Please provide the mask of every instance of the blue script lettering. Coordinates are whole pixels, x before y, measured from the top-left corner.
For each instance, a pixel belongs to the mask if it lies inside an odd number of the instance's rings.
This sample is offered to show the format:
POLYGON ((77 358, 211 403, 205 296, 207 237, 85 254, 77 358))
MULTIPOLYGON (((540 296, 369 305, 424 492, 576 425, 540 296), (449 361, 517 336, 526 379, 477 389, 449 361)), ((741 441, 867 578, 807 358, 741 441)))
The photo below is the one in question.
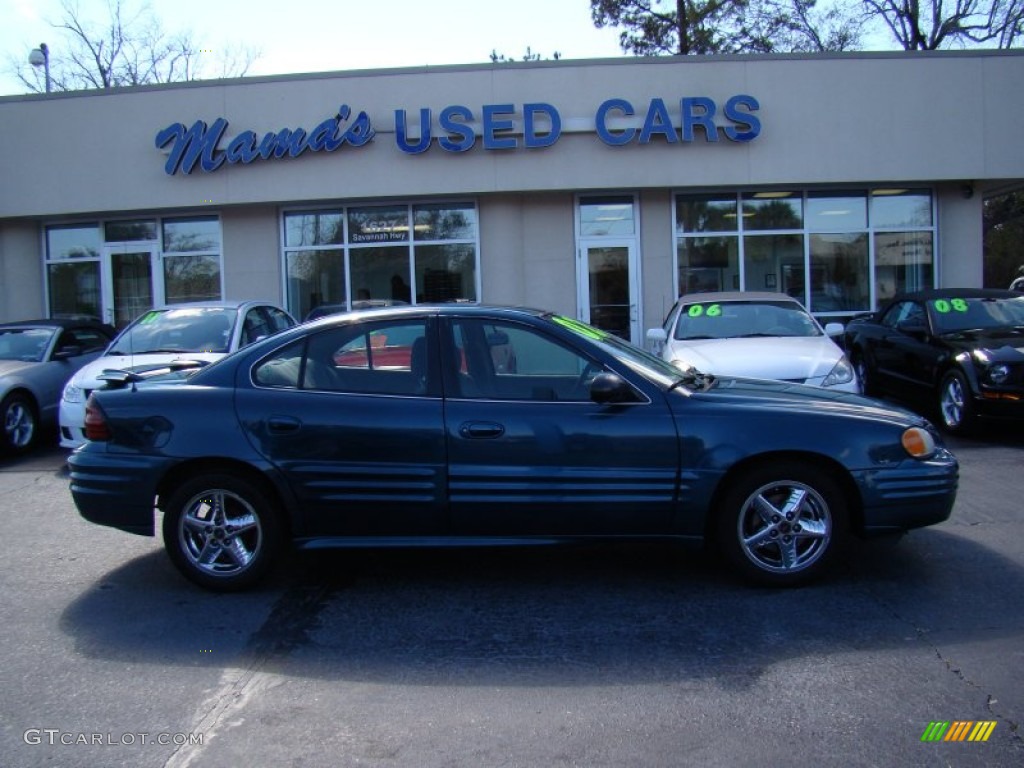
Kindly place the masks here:
POLYGON ((165 166, 165 172, 170 175, 180 172, 186 175, 191 174, 197 163, 204 172, 214 172, 224 164, 249 164, 258 159, 297 157, 308 151, 317 152, 331 152, 346 144, 355 147, 363 146, 373 139, 375 133, 368 115, 361 111, 347 127, 341 128, 352 114, 348 105, 342 105, 335 116, 318 124, 309 134, 301 128, 266 133, 259 141, 256 133, 250 130, 243 131, 231 141, 225 150, 217 149, 227 129, 228 121, 220 117, 209 127, 204 121, 196 121, 189 129, 180 123, 175 123, 158 132, 155 141, 158 150, 172 144, 165 166))

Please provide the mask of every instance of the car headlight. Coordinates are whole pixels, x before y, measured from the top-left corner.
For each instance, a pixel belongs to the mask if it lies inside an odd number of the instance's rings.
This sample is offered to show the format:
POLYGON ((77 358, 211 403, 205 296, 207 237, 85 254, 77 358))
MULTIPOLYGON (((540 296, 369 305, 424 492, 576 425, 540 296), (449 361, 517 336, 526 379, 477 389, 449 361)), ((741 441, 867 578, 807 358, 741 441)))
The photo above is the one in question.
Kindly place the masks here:
POLYGON ((1009 377, 1010 371, 1008 364, 996 364, 987 369, 987 377, 990 382, 997 385, 1004 384, 1009 377))
POLYGON ((63 391, 62 398, 65 402, 72 403, 79 403, 83 402, 83 393, 82 389, 69 383, 65 387, 63 391))
POLYGON ((936 452, 936 444, 934 438, 928 430, 920 427, 910 427, 904 431, 901 437, 901 443, 908 454, 915 458, 924 459, 931 457, 936 452))
POLYGON ((837 362, 833 368, 825 378, 822 383, 822 387, 828 387, 851 382, 854 378, 854 370, 844 354, 837 362))

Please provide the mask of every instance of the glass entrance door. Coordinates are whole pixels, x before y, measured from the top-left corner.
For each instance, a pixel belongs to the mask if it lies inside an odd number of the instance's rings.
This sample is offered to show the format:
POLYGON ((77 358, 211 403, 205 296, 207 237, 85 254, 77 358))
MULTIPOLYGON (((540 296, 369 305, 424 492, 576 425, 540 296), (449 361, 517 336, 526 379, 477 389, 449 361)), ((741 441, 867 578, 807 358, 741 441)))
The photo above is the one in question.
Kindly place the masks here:
POLYGON ((601 329, 634 343, 639 343, 640 334, 638 312, 637 268, 634 245, 630 242, 611 242, 603 239, 599 242, 581 242, 583 272, 580 276, 581 300, 585 321, 601 329))
POLYGON ((145 246, 120 246, 105 248, 103 263, 103 293, 104 321, 114 325, 119 331, 144 312, 154 306, 154 299, 158 294, 155 283, 156 272, 154 268, 155 249, 145 246))

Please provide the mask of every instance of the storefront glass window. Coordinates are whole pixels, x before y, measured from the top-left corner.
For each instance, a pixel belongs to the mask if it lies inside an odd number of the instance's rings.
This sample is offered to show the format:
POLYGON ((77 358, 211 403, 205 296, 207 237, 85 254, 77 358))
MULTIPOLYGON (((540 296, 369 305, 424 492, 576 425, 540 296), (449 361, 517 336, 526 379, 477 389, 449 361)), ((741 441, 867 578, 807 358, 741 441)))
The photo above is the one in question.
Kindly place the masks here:
POLYGON ((411 303, 459 300, 477 301, 478 213, 473 202, 456 201, 418 204, 357 206, 332 210, 291 212, 284 214, 284 250, 288 287, 288 309, 299 318, 323 303, 348 306, 361 301, 381 301, 411 303))
POLYGON ((196 218, 166 219, 162 220, 163 238, 163 249, 165 253, 214 252, 220 252, 220 227, 218 218, 214 216, 196 218))
POLYGON ((406 304, 412 303, 411 292, 409 284, 409 248, 405 246, 391 246, 389 247, 353 248, 350 252, 350 266, 353 294, 352 301, 384 299, 406 304))
POLYGON ((933 199, 929 189, 878 189, 868 190, 751 191, 735 194, 680 194, 675 197, 677 248, 677 295, 697 290, 778 290, 801 300, 817 315, 848 316, 870 310, 899 291, 934 287, 935 280, 933 199), (723 230, 718 237, 702 236, 701 231, 723 230), (723 231, 736 220, 736 236, 723 231), (743 266, 741 275, 734 266, 737 255, 743 266), (734 217, 739 200, 743 215, 734 217))
POLYGON ((417 302, 476 301, 475 254, 475 246, 468 244, 427 245, 416 250, 416 294, 417 302))
POLYGON ((679 239, 677 251, 680 293, 731 290, 739 288, 738 237, 691 237, 679 239))
POLYGON ((900 292, 920 290, 933 287, 933 233, 928 231, 876 233, 874 240, 875 256, 876 303, 880 304, 900 292))
POLYGON ((218 255, 202 254, 172 255, 166 254, 163 260, 164 274, 165 302, 169 304, 173 303, 217 300, 221 299, 220 272, 220 260, 218 255))
POLYGON ((98 224, 93 224, 66 226, 55 226, 47 227, 47 260, 79 259, 86 258, 98 258, 101 246, 100 228, 98 224))
POLYGON ((104 238, 106 242, 153 241, 157 239, 157 224, 155 219, 139 219, 137 220, 113 221, 104 223, 104 238))
POLYGON ((285 243, 287 247, 304 247, 320 245, 340 244, 344 242, 344 217, 341 211, 321 211, 306 213, 290 213, 285 218, 285 243))
POLYGON ((348 215, 349 243, 356 244, 407 242, 409 239, 409 211, 407 206, 376 206, 378 207, 356 208, 350 209, 348 215))
POLYGON ((803 227, 803 202, 801 193, 764 191, 744 195, 742 208, 743 218, 743 229, 749 231, 799 229, 803 227))
POLYGON ((877 189, 872 191, 871 226, 877 229, 916 227, 930 227, 932 223, 932 207, 931 196, 927 190, 888 189, 877 189))
POLYGON ((475 239, 477 230, 476 209, 470 204, 429 204, 413 206, 415 240, 421 241, 475 239))
POLYGON ((334 305, 345 304, 347 300, 345 281, 344 250, 340 249, 328 250, 303 250, 288 252, 286 256, 286 277, 288 310, 299 320, 304 319, 311 310, 325 304, 334 305))
POLYGON ((676 230, 677 234, 712 232, 726 232, 737 231, 739 225, 737 211, 736 195, 723 196, 707 195, 676 195, 676 230))
POLYGON ((580 228, 580 237, 613 237, 630 236, 636 233, 633 196, 609 196, 607 197, 589 197, 581 198, 579 204, 580 228))
POLYGON ((866 233, 839 233, 835 234, 810 234, 809 302, 806 307, 813 313, 868 311, 871 307, 870 298, 870 272, 868 256, 868 239, 866 233))
POLYGON ((47 268, 50 314, 55 317, 71 315, 83 315, 95 318, 101 318, 100 293, 100 265, 98 261, 50 263, 47 268))
POLYGON ((808 228, 814 230, 825 230, 829 231, 863 229, 867 228, 867 196, 864 191, 847 193, 813 192, 808 193, 806 216, 808 228))
POLYGON ((744 282, 747 290, 780 291, 786 293, 802 302, 806 302, 804 279, 804 254, 803 239, 801 235, 784 234, 782 235, 752 235, 744 238, 744 282))

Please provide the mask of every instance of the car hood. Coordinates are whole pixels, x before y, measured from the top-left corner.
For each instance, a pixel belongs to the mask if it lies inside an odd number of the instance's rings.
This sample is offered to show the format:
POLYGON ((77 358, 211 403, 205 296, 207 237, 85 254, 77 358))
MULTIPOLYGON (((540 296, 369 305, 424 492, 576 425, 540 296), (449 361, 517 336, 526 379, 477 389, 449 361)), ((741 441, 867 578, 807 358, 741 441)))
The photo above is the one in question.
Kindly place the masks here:
POLYGON ((906 409, 872 398, 851 393, 774 380, 733 377, 715 377, 710 387, 695 394, 712 401, 718 401, 732 409, 747 408, 763 411, 791 411, 803 414, 837 415, 885 422, 901 426, 922 425, 928 422, 925 418, 906 409))
POLYGON ((802 382, 811 379, 821 379, 828 375, 843 353, 828 336, 813 337, 767 337, 673 341, 668 342, 668 359, 681 361, 703 372, 724 376, 754 377, 802 382))
POLYGON ((971 331, 945 334, 942 338, 952 347, 958 351, 965 351, 979 354, 984 357, 987 362, 1018 363, 1024 362, 1024 332, 1009 330, 971 331))
POLYGON ((19 373, 41 364, 38 362, 30 362, 15 360, 0 360, 0 377, 12 375, 19 373))
POLYGON ((225 356, 223 353, 182 353, 141 354, 137 355, 104 355, 83 367, 71 380, 71 385, 84 389, 95 389, 103 386, 107 383, 98 378, 104 371, 115 370, 140 371, 165 365, 180 360, 195 360, 207 362, 213 362, 225 356))

